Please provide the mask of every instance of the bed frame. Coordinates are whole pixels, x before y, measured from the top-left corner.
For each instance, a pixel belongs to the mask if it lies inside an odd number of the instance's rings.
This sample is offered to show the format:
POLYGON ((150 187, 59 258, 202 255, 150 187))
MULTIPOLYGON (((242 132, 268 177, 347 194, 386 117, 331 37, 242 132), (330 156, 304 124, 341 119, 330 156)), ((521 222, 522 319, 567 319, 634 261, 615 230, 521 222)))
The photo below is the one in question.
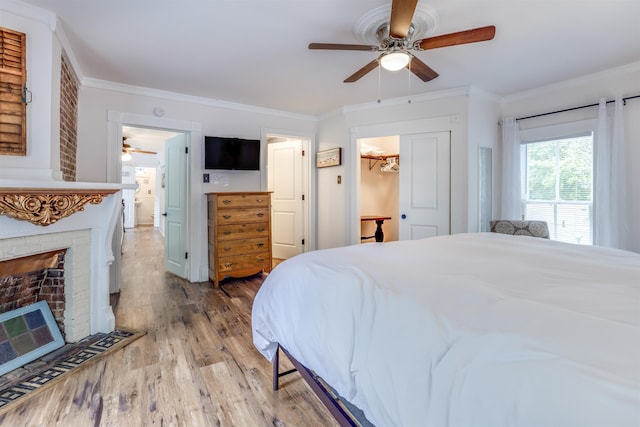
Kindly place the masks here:
POLYGON ((313 372, 298 361, 282 346, 278 345, 273 363, 273 391, 279 390, 279 378, 297 371, 318 397, 337 421, 341 427, 360 427, 361 425, 353 414, 344 405, 337 396, 332 393, 324 382, 318 377, 313 372), (279 350, 281 350, 296 368, 283 372, 279 372, 279 350))

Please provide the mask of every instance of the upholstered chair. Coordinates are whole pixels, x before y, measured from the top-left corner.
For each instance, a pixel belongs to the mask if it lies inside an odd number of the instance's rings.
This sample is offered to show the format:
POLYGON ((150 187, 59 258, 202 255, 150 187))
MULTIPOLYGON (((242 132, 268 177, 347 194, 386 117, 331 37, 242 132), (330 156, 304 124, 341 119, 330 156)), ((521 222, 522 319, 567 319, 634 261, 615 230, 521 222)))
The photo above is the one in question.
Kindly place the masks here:
POLYGON ((514 235, 522 235, 543 238, 549 239, 549 231, 547 223, 545 221, 525 220, 492 220, 490 223, 490 231, 498 233, 514 235))

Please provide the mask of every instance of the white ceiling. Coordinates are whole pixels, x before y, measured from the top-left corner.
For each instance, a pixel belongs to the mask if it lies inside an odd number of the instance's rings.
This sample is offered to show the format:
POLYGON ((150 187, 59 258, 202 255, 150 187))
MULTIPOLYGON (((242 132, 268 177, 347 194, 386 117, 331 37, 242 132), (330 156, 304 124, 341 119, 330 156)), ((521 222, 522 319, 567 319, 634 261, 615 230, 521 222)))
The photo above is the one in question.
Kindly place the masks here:
POLYGON ((164 149, 165 141, 177 135, 176 133, 157 129, 127 126, 123 126, 122 130, 122 134, 126 139, 126 141, 131 147, 136 149, 156 151, 164 149))
MULTIPOLYGON (((380 5, 389 4, 390 0, 81 0, 25 0, 57 14, 67 35, 84 77, 305 114, 323 114, 345 105, 372 102, 378 99, 378 72, 374 70, 356 83, 343 83, 344 79, 376 57, 374 52, 350 51, 309 51, 306 46, 311 42, 344 43, 364 43, 355 37, 353 27, 358 19, 380 5)), ((437 11, 439 22, 433 36, 493 24, 498 28, 493 41, 420 52, 416 55, 441 75, 426 84, 405 70, 393 73, 383 70, 380 81, 381 99, 386 99, 470 85, 502 96, 640 61, 640 0, 419 0, 437 11)))

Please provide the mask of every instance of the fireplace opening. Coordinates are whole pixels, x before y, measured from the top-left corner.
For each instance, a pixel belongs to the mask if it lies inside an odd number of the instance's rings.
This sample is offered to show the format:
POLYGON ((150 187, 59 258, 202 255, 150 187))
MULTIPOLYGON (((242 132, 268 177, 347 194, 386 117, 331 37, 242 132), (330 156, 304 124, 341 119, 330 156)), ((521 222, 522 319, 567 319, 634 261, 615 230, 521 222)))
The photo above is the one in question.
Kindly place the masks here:
POLYGON ((67 249, 59 249, 51 251, 0 261, 0 313, 4 313, 42 301, 46 301, 64 338, 65 285, 64 280, 64 266, 67 249))

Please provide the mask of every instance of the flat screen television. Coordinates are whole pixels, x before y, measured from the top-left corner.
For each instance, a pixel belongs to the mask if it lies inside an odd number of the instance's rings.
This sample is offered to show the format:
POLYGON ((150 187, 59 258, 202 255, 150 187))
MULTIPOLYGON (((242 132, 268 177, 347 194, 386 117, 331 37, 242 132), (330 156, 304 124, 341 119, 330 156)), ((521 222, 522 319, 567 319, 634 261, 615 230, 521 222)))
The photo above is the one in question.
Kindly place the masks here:
POLYGON ((260 170, 260 140, 244 139, 238 138, 205 136, 204 146, 205 150, 205 169, 230 170, 260 170))

